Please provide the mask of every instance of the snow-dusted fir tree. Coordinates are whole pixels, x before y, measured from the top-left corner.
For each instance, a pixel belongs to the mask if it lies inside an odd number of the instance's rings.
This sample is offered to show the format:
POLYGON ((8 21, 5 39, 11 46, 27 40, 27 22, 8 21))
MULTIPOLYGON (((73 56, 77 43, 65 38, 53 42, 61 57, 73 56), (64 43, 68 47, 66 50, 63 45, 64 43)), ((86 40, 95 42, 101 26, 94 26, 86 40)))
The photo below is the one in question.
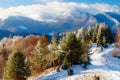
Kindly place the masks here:
POLYGON ((37 66, 40 66, 41 64, 41 60, 42 62, 43 55, 47 54, 49 52, 48 49, 48 48, 43 42, 39 41, 38 40, 37 46, 36 44, 35 48, 32 53, 33 54, 33 58, 32 59, 33 63, 37 66))
POLYGON ((55 35, 53 35, 51 42, 50 50, 52 51, 54 60, 53 61, 53 65, 54 63, 56 53, 58 50, 58 41, 55 35))
POLYGON ((92 36, 93 34, 92 41, 94 43, 96 43, 97 39, 98 30, 99 28, 99 24, 96 24, 95 28, 94 28, 93 32, 92 36))
POLYGON ((71 65, 72 65, 79 62, 80 56, 82 53, 81 49, 81 45, 79 41, 74 33, 69 33, 71 32, 67 33, 65 37, 60 41, 60 46, 61 50, 65 53, 65 57, 63 63, 64 64, 64 61, 67 65, 68 63, 71 65), (67 61, 66 63, 65 61, 67 61))
POLYGON ((26 61, 25 63, 25 56, 20 52, 16 51, 11 54, 10 55, 7 62, 5 67, 4 72, 3 80, 26 80, 27 77, 30 76, 31 72, 29 67, 27 63, 26 61))
POLYGON ((93 28, 90 26, 89 26, 86 33, 87 34, 86 39, 87 37, 86 41, 87 39, 90 43, 92 41, 93 33, 93 28))
POLYGON ((112 36, 111 32, 109 28, 105 23, 101 23, 100 25, 99 23, 99 27, 97 35, 97 44, 102 46, 106 46, 108 44, 106 43, 111 43, 112 41, 112 36))
POLYGON ((81 28, 78 30, 76 35, 78 39, 81 39, 81 42, 85 42, 85 32, 83 28, 84 27, 81 28))
POLYGON ((102 44, 102 35, 103 37, 102 32, 102 25, 100 23, 97 36, 97 44, 100 45, 102 44))

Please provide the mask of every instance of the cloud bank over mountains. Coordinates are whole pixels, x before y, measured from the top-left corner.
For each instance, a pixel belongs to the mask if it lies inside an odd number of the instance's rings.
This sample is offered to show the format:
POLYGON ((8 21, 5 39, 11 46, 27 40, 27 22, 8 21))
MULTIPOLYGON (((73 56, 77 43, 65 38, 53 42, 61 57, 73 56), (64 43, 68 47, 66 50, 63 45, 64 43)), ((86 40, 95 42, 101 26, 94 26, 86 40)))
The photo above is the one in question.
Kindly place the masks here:
POLYGON ((112 6, 108 4, 103 4, 105 3, 101 4, 98 3, 94 4, 88 4, 84 3, 68 2, 70 3, 66 2, 62 2, 59 0, 55 0, 51 2, 51 0, 39 0, 42 1, 49 1, 43 4, 37 4, 33 5, 23 6, 22 5, 17 7, 1 8, 0 9, 0 19, 4 20, 5 19, 9 17, 10 16, 22 16, 30 18, 35 20, 42 21, 55 21, 54 18, 60 15, 70 15, 73 10, 76 9, 83 11, 88 12, 92 14, 95 14, 105 12, 111 12, 120 13, 120 8, 116 5, 112 5, 112 6))

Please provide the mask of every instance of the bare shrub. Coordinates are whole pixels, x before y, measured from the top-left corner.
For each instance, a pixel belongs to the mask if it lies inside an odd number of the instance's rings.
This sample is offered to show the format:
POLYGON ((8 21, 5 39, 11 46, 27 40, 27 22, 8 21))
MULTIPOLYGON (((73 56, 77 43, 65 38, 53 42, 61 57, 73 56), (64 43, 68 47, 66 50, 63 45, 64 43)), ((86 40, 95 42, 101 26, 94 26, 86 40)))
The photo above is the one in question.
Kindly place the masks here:
POLYGON ((113 57, 118 57, 119 53, 118 49, 117 51, 116 49, 112 54, 113 57))
POLYGON ((120 43, 120 29, 119 27, 117 34, 115 38, 115 41, 118 43, 120 43))

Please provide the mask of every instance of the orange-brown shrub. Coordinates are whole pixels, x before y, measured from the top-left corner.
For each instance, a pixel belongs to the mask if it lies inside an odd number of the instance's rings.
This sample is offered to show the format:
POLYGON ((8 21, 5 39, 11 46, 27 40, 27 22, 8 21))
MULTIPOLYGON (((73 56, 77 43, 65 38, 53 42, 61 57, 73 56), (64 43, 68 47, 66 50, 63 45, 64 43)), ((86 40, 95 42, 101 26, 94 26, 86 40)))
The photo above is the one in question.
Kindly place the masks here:
POLYGON ((115 41, 118 43, 120 43, 120 29, 119 27, 117 34, 115 38, 115 41))
POLYGON ((25 37, 19 36, 15 36, 11 38, 3 38, 0 42, 0 50, 3 50, 1 51, 0 52, 0 75, 4 74, 3 73, 4 65, 7 60, 7 59, 9 55, 12 51, 17 50, 21 51, 28 59, 29 57, 31 54, 31 53, 38 42, 39 41, 41 41, 47 45, 49 44, 48 38, 45 36, 40 36, 30 35, 25 37))
POLYGON ((120 43, 115 43, 114 47, 116 48, 120 48, 120 43))
POLYGON ((113 57, 118 57, 119 53, 118 49, 117 51, 116 49, 112 54, 113 57))
POLYGON ((0 56, 0 78, 2 78, 2 76, 4 69, 5 61, 3 56, 1 54, 0 56))

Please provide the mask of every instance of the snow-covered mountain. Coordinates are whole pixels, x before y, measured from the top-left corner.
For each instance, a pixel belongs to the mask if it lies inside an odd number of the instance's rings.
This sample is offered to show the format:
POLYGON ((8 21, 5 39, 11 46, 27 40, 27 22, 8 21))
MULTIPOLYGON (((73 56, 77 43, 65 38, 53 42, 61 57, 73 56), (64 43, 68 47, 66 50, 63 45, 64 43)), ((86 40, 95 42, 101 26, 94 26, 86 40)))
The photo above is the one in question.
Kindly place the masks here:
MULTIPOLYGON (((22 32, 22 34, 27 33, 37 33, 41 34, 46 33, 48 34, 54 32, 60 32, 71 31, 81 28, 79 27, 84 27, 86 29, 89 25, 93 26, 97 23, 105 22, 108 26, 112 29, 118 28, 120 24, 120 14, 119 14, 112 12, 104 12, 96 14, 92 14, 88 12, 77 10, 73 10, 70 14, 66 13, 64 13, 54 18, 52 18, 48 16, 49 18, 49 19, 45 21, 41 21, 35 20, 31 18, 20 16, 9 16, 8 18, 4 19, 0 19, 0 29, 3 30, 7 30, 11 32, 17 33, 18 34, 22 32)), ((3 35, 4 37, 4 34, 3 35)))

